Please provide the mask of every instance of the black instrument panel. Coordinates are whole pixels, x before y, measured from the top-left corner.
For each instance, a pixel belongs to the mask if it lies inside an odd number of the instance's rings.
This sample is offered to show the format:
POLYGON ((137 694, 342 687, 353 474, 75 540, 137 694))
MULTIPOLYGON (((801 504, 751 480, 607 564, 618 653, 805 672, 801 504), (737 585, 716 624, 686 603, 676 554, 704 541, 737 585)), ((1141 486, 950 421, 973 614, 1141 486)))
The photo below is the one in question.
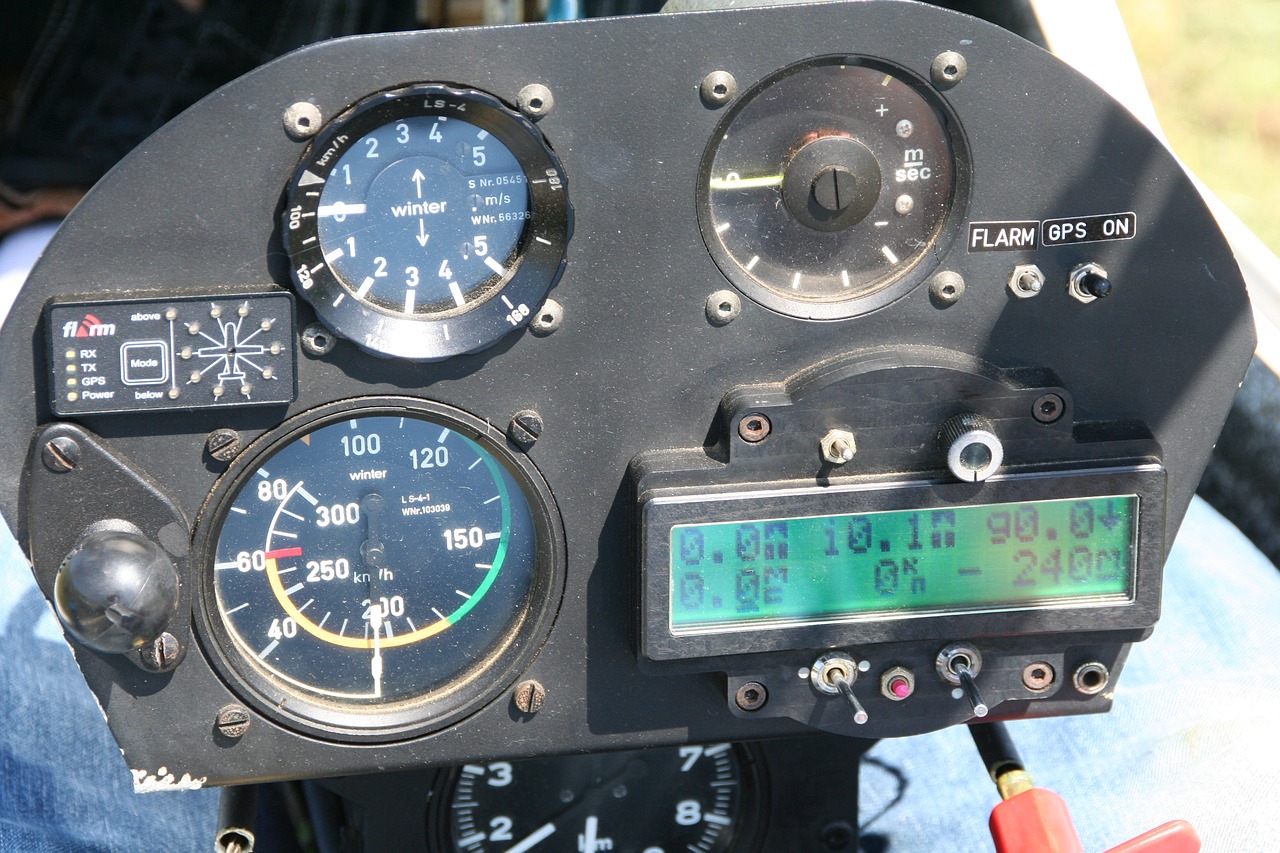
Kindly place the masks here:
MULTIPOLYGON (((273 62, 210 97, 154 136, 104 180, 65 223, 17 301, 0 337, 4 389, 1 505, 51 597, 60 566, 93 524, 122 519, 165 548, 181 590, 169 630, 183 654, 168 670, 72 644, 132 769, 165 768, 209 784, 501 761, 555 753, 773 738, 820 729, 865 737, 906 735, 972 719, 975 707, 934 658, 957 644, 980 653, 993 718, 1106 711, 1109 694, 1071 678, 1093 666, 1118 679, 1125 652, 1157 619, 1159 570, 1253 347, 1248 303, 1235 263, 1178 163, 1119 106, 1041 50, 975 19, 914 4, 868 1, 374 37, 323 43, 273 62), (1129 609, 983 608, 959 621, 908 619, 861 634, 797 633, 795 642, 728 645, 685 636, 696 656, 656 653, 644 598, 654 589, 638 550, 645 503, 659 493, 710 497, 911 482, 933 492, 921 505, 1022 506, 985 468, 1037 482, 1036 500, 1142 498, 1129 609), (57 364, 60 308, 180 300, 229 310, 242 295, 293 302, 296 393, 250 406, 165 407, 165 412, 68 409, 57 364), (866 723, 810 676, 814 663, 836 650, 852 660, 866 723), (977 443, 941 440, 961 420, 965 436, 994 435, 985 462, 964 456, 977 443), (1104 240, 1068 243, 1042 229, 1065 218, 1104 240), (1100 471, 1099 491, 1057 490, 1051 478, 1100 471), (288 111, 310 103, 320 126, 299 138, 288 111), (1057 678, 1032 688, 1023 674, 1043 663, 1057 678), (70 441, 80 454, 70 468, 52 450, 70 441), (214 445, 217 430, 234 431, 239 446, 214 445), (1150 471, 1139 487, 1107 477, 1150 471), (198 204, 172 188, 203 186, 198 204), (962 53, 965 73, 936 58, 962 53), (791 87, 817 73, 836 82, 791 87), (831 97, 806 110, 808 90, 831 97), (412 665, 416 642, 431 664, 412 665)), ((834 505, 684 523, 855 518, 868 507, 834 505)), ((883 555, 901 579, 909 554, 890 543, 883 555)), ((1069 552, 1039 582, 1070 580, 1069 552)), ((969 528, 978 537, 1000 536, 989 513, 969 528)), ((740 556, 726 590, 751 576, 740 556)), ((159 384, 159 363, 129 376, 159 384)), ((1030 553, 1050 564, 1054 547, 1039 541, 1030 553)))

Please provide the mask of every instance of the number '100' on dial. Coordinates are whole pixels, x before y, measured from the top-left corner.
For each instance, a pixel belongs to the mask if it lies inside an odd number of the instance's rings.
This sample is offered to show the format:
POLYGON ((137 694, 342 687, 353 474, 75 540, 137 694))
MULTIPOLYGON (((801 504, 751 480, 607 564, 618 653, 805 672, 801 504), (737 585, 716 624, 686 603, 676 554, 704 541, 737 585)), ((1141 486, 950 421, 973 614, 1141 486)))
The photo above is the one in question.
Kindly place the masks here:
POLYGON ((742 626, 818 624, 902 612, 957 613, 998 609, 1021 609, 1132 600, 1136 561, 1137 495, 1051 500, 944 508, 677 525, 670 532, 671 566, 670 627, 673 634, 696 634, 742 626))

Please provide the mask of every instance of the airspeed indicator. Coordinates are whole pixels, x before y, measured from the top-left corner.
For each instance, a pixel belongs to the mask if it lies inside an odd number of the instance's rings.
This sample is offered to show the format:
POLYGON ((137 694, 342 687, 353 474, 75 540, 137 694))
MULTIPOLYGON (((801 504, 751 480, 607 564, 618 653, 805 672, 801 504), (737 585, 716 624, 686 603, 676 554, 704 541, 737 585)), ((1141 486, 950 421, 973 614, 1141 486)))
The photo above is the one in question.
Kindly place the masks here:
POLYGON ((448 706, 467 692, 457 687, 472 682, 473 692, 489 693, 483 673, 495 666, 545 602, 548 575, 545 515, 535 509, 530 478, 463 416, 422 409, 420 405, 402 410, 350 410, 295 427, 241 474, 224 510, 211 555, 208 590, 212 623, 234 666, 270 704, 286 699, 291 709, 341 707, 343 723, 353 728, 381 728, 390 719, 402 720, 443 701, 448 706))

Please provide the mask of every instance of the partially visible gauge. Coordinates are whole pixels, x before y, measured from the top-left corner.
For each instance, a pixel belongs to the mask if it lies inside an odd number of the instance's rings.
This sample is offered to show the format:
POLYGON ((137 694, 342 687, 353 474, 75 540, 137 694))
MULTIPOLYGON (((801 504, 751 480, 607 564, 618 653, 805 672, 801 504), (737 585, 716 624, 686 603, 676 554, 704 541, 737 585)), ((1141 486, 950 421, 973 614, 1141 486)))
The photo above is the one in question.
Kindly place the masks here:
POLYGON ((896 299, 926 276, 931 249, 943 238, 968 187, 956 153, 964 148, 957 124, 907 71, 859 57, 826 57, 791 66, 770 77, 743 96, 720 124, 704 156, 699 185, 699 221, 705 242, 720 269, 744 294, 781 313, 808 319, 837 319, 867 313, 896 299))
POLYGON ((426 402, 389 398, 337 404, 300 417, 262 440, 261 452, 245 454, 252 460, 229 473, 209 535, 204 593, 206 622, 227 672, 266 713, 303 729, 359 739, 387 739, 445 725, 502 691, 528 662, 548 626, 560 574, 557 540, 549 496, 533 469, 502 448, 497 433, 464 413, 426 402))
POLYGON ((283 226, 295 286, 329 328, 372 353, 416 360, 436 360, 485 348, 528 321, 560 274, 572 221, 562 169, 534 126, 484 92, 423 84, 371 96, 338 117, 312 142, 289 187, 283 226))
POLYGON ((467 765, 450 778, 439 806, 440 849, 449 853, 581 853, 588 850, 615 853, 747 853, 757 848, 760 835, 761 791, 752 758, 745 748, 724 743, 710 746, 690 746, 467 765))

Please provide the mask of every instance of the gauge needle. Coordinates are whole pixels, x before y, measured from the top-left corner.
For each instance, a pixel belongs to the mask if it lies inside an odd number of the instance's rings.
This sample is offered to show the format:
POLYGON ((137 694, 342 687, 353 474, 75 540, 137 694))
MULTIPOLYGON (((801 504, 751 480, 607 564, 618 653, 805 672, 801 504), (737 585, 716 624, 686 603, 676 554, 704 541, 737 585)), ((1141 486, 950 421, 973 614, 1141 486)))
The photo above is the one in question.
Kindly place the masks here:
POLYGON ((780 174, 753 178, 739 178, 735 172, 724 178, 711 178, 710 183, 710 189, 744 189, 776 186, 782 184, 784 176, 780 174))
POLYGON ((523 853, 529 850, 556 831, 555 824, 550 822, 545 824, 537 830, 504 852, 506 853, 523 853))
POLYGON ((583 849, 584 853, 594 853, 597 847, 598 819, 594 814, 586 818, 585 823, 583 842, 583 849))
POLYGON ((383 616, 381 606, 375 603, 371 605, 371 623, 373 635, 373 654, 371 662, 371 672, 374 682, 374 696, 380 698, 382 694, 382 685, 383 661, 380 646, 380 639, 382 628, 383 616))

